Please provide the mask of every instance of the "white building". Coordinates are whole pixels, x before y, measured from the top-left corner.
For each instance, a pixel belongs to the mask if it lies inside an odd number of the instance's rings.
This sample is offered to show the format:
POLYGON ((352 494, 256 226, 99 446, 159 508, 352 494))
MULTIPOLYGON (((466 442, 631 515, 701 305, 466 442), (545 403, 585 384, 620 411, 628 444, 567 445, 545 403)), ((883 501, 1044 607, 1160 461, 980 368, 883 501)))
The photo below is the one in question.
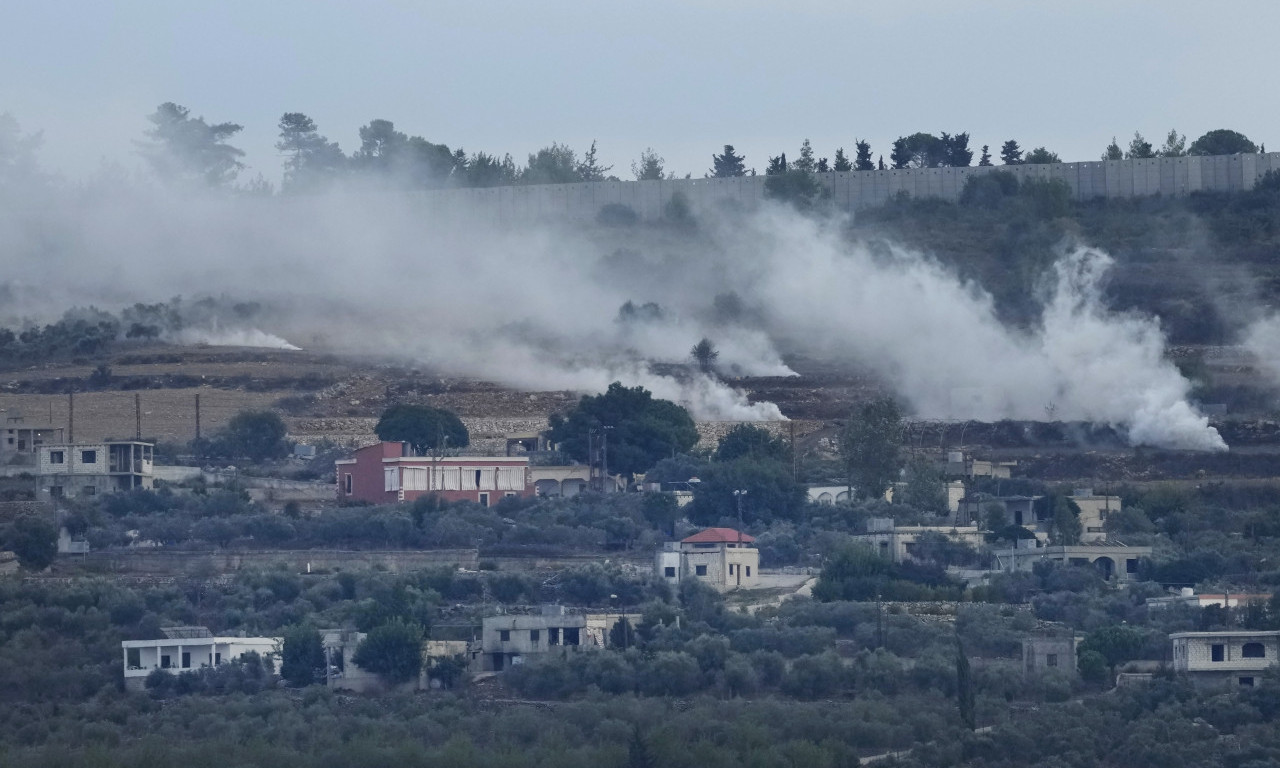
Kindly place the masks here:
POLYGON ((1015 548, 993 551, 997 568, 1006 572, 1032 571, 1036 562, 1049 561, 1065 565, 1094 567, 1105 580, 1129 581, 1137 577, 1140 560, 1151 556, 1152 548, 1148 546, 1129 546, 1117 543, 1102 543, 1071 545, 1045 545, 1041 539, 1019 539, 1015 548))
POLYGON ((1177 606, 1183 606, 1200 609, 1213 606, 1225 608, 1237 608, 1246 606, 1251 603, 1264 603, 1272 599, 1270 594, 1229 593, 1206 593, 1196 594, 1192 587, 1181 588, 1179 595, 1147 599, 1146 604, 1150 610, 1164 610, 1177 606))
POLYGON ((264 658, 269 668, 274 668, 280 654, 282 639, 265 637, 214 637, 205 627, 173 627, 163 629, 165 639, 122 641, 124 679, 127 690, 142 690, 146 677, 156 670, 163 670, 172 674, 197 670, 203 667, 214 667, 240 658, 244 654, 253 652, 264 658))
POLYGON ((657 552, 655 560, 655 575, 674 585, 692 577, 720 591, 754 587, 759 581, 759 550, 751 545, 756 541, 753 537, 730 528, 708 528, 679 542, 668 542, 657 552))
POLYGON ((54 443, 39 446, 37 464, 37 498, 44 501, 62 498, 87 497, 127 490, 153 487, 154 444, 138 441, 106 441, 99 443, 54 443))
POLYGON ((976 524, 964 526, 947 525, 939 526, 897 526, 892 518, 870 518, 867 522, 867 533, 854 535, 857 540, 868 545, 880 555, 898 563, 908 559, 914 559, 919 538, 927 534, 934 534, 942 536, 955 543, 965 545, 977 550, 985 543, 983 531, 976 524))
POLYGON ((562 605, 544 606, 539 615, 502 615, 483 618, 479 647, 472 650, 472 670, 479 672, 500 671, 523 663, 531 657, 551 653, 563 656, 584 651, 603 649, 609 645, 609 637, 615 625, 626 618, 633 627, 642 620, 642 614, 610 613, 568 613, 562 605))
POLYGON ((1235 630, 1231 631, 1174 633, 1170 635, 1173 648, 1173 666, 1175 671, 1186 674, 1198 683, 1213 684, 1233 683, 1238 686, 1251 687, 1255 685, 1258 676, 1270 667, 1276 666, 1280 657, 1280 630, 1267 631, 1235 630))

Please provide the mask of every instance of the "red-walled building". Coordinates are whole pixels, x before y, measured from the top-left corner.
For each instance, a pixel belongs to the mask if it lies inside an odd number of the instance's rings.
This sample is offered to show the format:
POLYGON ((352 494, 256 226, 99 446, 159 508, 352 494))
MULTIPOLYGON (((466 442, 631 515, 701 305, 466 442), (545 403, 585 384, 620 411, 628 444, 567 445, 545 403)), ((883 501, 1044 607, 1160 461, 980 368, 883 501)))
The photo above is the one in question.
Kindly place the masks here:
POLYGON ((403 442, 383 442, 357 450, 352 458, 336 461, 337 495, 339 501, 352 500, 380 504, 408 501, 434 494, 447 501, 471 501, 487 507, 505 496, 529 497, 534 495, 534 488, 529 478, 527 457, 476 457, 472 456, 424 457, 404 455, 410 452, 403 442))

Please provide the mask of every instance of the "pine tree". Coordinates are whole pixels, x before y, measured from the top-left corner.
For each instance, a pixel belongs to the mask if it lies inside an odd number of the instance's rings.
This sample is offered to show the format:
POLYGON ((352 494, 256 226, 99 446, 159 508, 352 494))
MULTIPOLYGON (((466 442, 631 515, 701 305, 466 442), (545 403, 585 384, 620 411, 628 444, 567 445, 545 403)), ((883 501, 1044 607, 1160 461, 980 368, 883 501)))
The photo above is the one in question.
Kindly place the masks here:
POLYGON ((1022 151, 1017 141, 1012 139, 1007 141, 1002 145, 1001 152, 1002 163, 1006 165, 1022 164, 1022 151))
POLYGON ((887 169, 885 163, 883 159, 883 155, 880 155, 878 162, 878 170, 882 171, 887 169))
POLYGON ((891 153, 891 160, 894 169, 906 169, 914 156, 908 144, 908 137, 900 137, 893 142, 891 153))
POLYGON ((719 178, 740 177, 745 175, 745 156, 737 155, 733 145, 725 144, 723 154, 713 156, 713 167, 711 171, 712 177, 719 178))
POLYGON ((941 134, 941 138, 945 155, 945 164, 952 167, 968 167, 972 160, 973 151, 967 146, 971 136, 966 132, 952 136, 945 133, 941 134))
POLYGON ((792 167, 796 170, 808 172, 814 172, 816 169, 816 163, 814 153, 809 139, 806 138, 802 143, 799 154, 799 158, 792 163, 792 167))
POLYGON ((834 159, 832 170, 838 172, 847 172, 853 170, 853 165, 846 156, 842 147, 837 149, 834 159))
POLYGON ((1129 159, 1147 159, 1155 157, 1155 153, 1150 142, 1146 141, 1139 132, 1135 131, 1134 136, 1130 143, 1126 156, 1129 159))
POLYGON ((815 172, 821 173, 825 173, 831 170, 830 164, 827 158, 823 157, 818 159, 815 169, 815 172))
POLYGON ((991 156, 989 152, 989 145, 982 145, 982 153, 979 162, 979 167, 989 167, 993 165, 991 161, 991 156))
POLYGON ((970 731, 976 730, 976 722, 975 699, 971 676, 970 664, 961 641, 957 637, 957 654, 956 659, 957 681, 957 699, 961 720, 970 731))
MULTIPOLYGON (((856 143, 856 152, 855 169, 861 171, 868 171, 876 169, 871 158, 871 148, 869 142, 859 139, 856 143)), ((884 170, 883 160, 881 157, 880 169, 884 170)))
POLYGON ((605 180, 607 173, 613 166, 601 166, 597 158, 597 143, 594 139, 589 149, 578 164, 577 169, 582 181, 591 182, 605 180))
POLYGON ((770 158, 769 163, 766 169, 766 175, 773 175, 784 174, 789 170, 785 153, 782 153, 778 156, 770 158))
POLYGON ((1186 155, 1186 136, 1178 134, 1177 129, 1171 129, 1164 144, 1158 154, 1163 157, 1180 157, 1186 155))
POLYGON ((657 761, 649 749, 638 724, 633 726, 633 735, 628 747, 628 755, 627 768, 657 768, 657 761))
POLYGON ((1101 159, 1104 161, 1113 161, 1123 159, 1123 151, 1120 147, 1115 137, 1113 136, 1111 143, 1107 146, 1101 159))

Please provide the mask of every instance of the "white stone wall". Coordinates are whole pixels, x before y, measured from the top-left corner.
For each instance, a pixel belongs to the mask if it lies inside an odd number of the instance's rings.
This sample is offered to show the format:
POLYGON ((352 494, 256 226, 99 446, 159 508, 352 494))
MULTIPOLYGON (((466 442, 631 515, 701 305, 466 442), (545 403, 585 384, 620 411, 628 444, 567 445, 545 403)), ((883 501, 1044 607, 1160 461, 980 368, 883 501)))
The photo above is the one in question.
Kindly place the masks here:
POLYGON ((1175 670, 1186 672, 1247 671, 1264 669, 1277 664, 1280 659, 1280 637, 1263 635, 1238 637, 1195 637, 1173 638, 1173 657, 1175 670), (1243 645, 1254 642, 1263 644, 1265 651, 1264 658, 1244 658, 1243 645), (1213 661, 1212 650, 1214 645, 1223 645, 1223 661, 1213 661))

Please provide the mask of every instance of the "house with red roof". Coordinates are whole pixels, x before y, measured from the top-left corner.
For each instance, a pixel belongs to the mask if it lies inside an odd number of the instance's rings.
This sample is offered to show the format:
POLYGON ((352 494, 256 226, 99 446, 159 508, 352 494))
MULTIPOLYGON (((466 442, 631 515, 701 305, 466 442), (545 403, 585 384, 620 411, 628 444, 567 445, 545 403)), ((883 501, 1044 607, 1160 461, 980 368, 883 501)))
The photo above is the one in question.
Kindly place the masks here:
POLYGON ((754 587, 759 581, 759 550, 754 546, 755 538, 734 529, 717 527, 705 529, 678 542, 667 542, 655 557, 655 574, 674 586, 686 579, 696 579, 720 591, 754 587))

